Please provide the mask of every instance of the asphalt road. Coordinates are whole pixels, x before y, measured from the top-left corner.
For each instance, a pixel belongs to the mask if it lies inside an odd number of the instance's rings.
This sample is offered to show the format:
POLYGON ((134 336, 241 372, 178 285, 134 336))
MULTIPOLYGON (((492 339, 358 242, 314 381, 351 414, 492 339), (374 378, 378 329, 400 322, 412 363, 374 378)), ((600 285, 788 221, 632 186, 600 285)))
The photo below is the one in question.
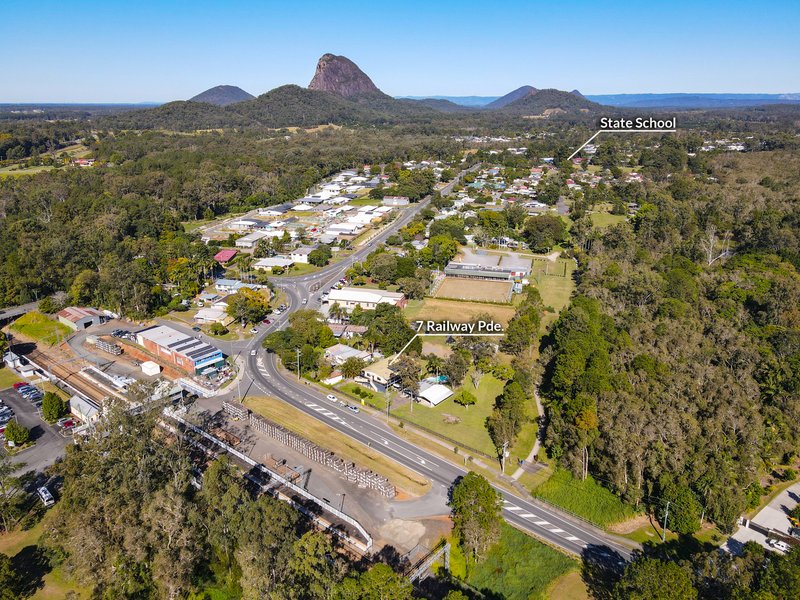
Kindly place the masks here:
MULTIPOLYGON (((391 459, 427 477, 445 493, 467 471, 400 438, 378 418, 364 412, 354 413, 346 407, 329 401, 313 387, 293 379, 287 379, 277 367, 275 355, 257 352, 254 356, 248 351, 246 355, 246 375, 242 390, 254 385, 263 393, 279 398, 346 435, 378 450, 391 459)), ((630 559, 631 551, 592 526, 575 519, 567 518, 546 506, 528 501, 497 487, 503 498, 503 516, 509 523, 573 554, 596 560, 617 567, 630 559)), ((351 264, 364 259, 375 247, 406 224, 431 201, 429 197, 406 211, 377 236, 345 260, 311 275, 272 280, 288 295, 290 308, 277 318, 248 344, 247 350, 259 347, 264 336, 270 331, 282 328, 291 312, 303 307, 318 308, 321 293, 342 277, 351 264), (302 304, 303 299, 307 299, 307 305, 302 304)), ((455 184, 455 180, 441 192, 447 195, 455 184)))
POLYGON ((58 457, 62 456, 66 445, 72 441, 72 437, 65 437, 60 434, 57 427, 46 423, 39 416, 36 407, 23 398, 14 389, 0 390, 0 396, 5 404, 14 409, 16 421, 30 430, 31 438, 35 443, 32 447, 23 450, 10 459, 12 463, 19 465, 18 472, 41 471, 55 462, 58 457))

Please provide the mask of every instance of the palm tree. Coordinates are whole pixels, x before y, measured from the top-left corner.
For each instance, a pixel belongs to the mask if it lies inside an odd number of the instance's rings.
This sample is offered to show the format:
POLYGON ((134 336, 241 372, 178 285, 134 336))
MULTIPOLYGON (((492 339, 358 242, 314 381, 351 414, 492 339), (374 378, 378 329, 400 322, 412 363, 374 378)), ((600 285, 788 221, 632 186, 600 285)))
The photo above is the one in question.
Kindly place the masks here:
POLYGON ((336 321, 340 322, 347 316, 347 312, 338 302, 334 302, 329 308, 329 317, 336 320, 336 321))

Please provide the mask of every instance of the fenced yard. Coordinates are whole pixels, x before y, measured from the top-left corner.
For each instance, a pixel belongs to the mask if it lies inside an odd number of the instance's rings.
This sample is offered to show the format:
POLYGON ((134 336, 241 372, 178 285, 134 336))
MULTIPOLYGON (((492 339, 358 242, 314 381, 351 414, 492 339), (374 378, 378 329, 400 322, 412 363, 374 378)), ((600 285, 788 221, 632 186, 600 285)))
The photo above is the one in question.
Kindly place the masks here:
POLYGON ((447 276, 439 287, 435 294, 435 298, 443 298, 469 301, 503 303, 510 303, 513 283, 504 281, 489 281, 447 276))

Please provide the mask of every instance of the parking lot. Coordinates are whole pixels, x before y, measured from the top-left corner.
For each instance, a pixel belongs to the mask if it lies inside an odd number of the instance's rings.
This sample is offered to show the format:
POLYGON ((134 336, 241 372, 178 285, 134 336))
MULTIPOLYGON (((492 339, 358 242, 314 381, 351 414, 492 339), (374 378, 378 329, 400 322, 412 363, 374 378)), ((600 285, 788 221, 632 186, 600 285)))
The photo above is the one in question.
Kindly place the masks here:
POLYGON ((31 434, 31 440, 35 442, 34 446, 26 449, 11 457, 11 462, 19 464, 24 463, 20 471, 24 472, 30 470, 41 471, 55 462, 57 458, 63 454, 65 448, 72 440, 71 436, 62 436, 56 426, 45 423, 40 417, 35 406, 23 398, 13 389, 0 390, 0 399, 15 412, 15 417, 18 423, 29 429, 31 434))

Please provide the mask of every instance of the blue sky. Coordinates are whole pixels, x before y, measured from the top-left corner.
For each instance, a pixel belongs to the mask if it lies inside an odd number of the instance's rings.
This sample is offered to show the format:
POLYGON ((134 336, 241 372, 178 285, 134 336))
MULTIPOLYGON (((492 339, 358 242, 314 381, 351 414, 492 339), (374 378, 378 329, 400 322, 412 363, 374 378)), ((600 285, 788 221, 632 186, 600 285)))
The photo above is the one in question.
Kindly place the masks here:
POLYGON ((328 51, 352 58, 385 92, 394 95, 501 95, 524 84, 570 90, 576 88, 586 94, 638 92, 800 92, 800 47, 797 42, 800 3, 796 0, 765 3, 713 0, 698 2, 570 1, 494 1, 319 2, 256 0, 107 0, 103 3, 44 0, 1 0, 0 7, 1 72, 0 102, 134 102, 185 99, 217 84, 233 84, 257 95, 284 83, 308 84, 319 56, 328 51))

